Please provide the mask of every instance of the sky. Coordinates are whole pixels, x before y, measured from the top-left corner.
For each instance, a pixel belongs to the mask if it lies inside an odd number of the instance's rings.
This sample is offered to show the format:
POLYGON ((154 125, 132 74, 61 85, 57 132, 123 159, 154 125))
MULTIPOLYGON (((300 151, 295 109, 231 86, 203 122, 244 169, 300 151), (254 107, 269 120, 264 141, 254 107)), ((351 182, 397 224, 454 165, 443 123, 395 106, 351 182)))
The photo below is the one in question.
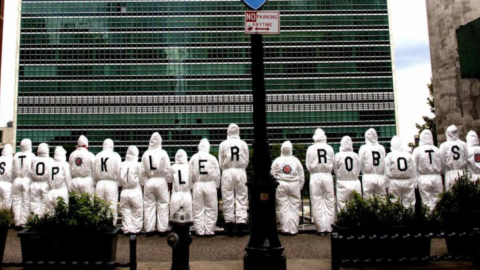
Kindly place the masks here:
MULTIPOLYGON (((415 123, 422 123, 422 116, 431 114, 427 104, 428 90, 427 85, 430 81, 431 75, 430 57, 425 0, 390 0, 391 6, 391 15, 396 75, 396 87, 397 97, 399 134, 405 145, 409 142, 413 142, 416 132, 415 123)), ((15 70, 7 67, 15 66, 16 56, 13 52, 16 45, 16 26, 18 17, 16 11, 19 7, 19 1, 9 0, 5 2, 4 30, 4 45, 2 61, 2 74, 0 104, 0 126, 4 126, 8 120, 13 120, 13 109, 14 99, 13 92, 14 86, 15 70)))

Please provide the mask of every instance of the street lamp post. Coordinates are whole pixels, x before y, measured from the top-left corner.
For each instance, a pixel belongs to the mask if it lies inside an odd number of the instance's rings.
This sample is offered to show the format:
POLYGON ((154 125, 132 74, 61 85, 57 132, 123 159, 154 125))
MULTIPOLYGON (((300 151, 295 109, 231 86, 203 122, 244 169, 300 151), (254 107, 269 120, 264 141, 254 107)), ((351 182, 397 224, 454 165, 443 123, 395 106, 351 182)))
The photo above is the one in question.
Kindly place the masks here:
POLYGON ((266 115, 266 96, 264 74, 264 59, 263 37, 259 34, 251 34, 251 56, 252 66, 251 70, 252 78, 253 112, 254 137, 253 150, 253 162, 254 175, 253 179, 249 179, 248 183, 250 198, 249 202, 250 216, 250 239, 246 249, 246 254, 244 258, 244 270, 264 270, 269 269, 282 270, 286 269, 286 258, 283 253, 284 249, 279 240, 277 231, 275 207, 275 194, 278 183, 269 173, 271 164, 268 139, 267 134, 266 115))

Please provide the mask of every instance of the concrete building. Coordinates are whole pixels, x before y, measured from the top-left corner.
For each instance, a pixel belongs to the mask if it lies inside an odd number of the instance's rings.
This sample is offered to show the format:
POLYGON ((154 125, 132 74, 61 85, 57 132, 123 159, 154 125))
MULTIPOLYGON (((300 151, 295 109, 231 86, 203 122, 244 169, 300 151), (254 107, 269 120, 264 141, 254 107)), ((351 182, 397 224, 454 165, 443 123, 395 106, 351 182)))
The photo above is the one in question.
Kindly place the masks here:
MULTIPOLYGON (((60 145, 73 147, 80 133, 89 137, 92 151, 99 152, 104 138, 112 138, 122 156, 128 146, 134 144, 144 151, 152 133, 157 131, 163 136, 165 147, 171 157, 179 147, 192 154, 201 138, 209 138, 214 152, 226 135, 226 129, 230 123, 240 124, 242 137, 251 144, 253 137, 250 61, 250 36, 245 34, 244 19, 246 8, 239 0, 172 1, 128 0, 111 1, 38 1, 22 0, 21 23, 20 68, 18 79, 17 139, 31 138, 35 145, 45 141, 51 146, 60 145)), ((390 25, 387 0, 330 0, 326 1, 296 0, 275 0, 267 3, 264 10, 279 10, 281 15, 281 34, 264 36, 269 142, 278 144, 288 139, 295 144, 311 144, 314 130, 320 126, 328 133, 330 143, 337 147, 343 135, 350 135, 358 146, 364 142, 364 132, 371 127, 377 128, 381 142, 386 144, 397 131, 395 108, 390 25)))
POLYGON ((458 126, 461 132, 461 138, 465 141, 465 137, 469 130, 475 130, 478 134, 480 131, 480 83, 478 79, 462 79, 460 69, 456 30, 461 26, 466 24, 480 17, 480 0, 426 0, 428 17, 428 22, 432 67, 434 94, 435 92, 435 103, 438 139, 440 143, 446 140, 445 135, 446 128, 453 123, 458 126))
POLYGON ((15 141, 14 136, 15 135, 14 130, 12 127, 0 127, 0 152, 1 154, 1 149, 3 149, 5 144, 8 144, 15 145, 15 141))

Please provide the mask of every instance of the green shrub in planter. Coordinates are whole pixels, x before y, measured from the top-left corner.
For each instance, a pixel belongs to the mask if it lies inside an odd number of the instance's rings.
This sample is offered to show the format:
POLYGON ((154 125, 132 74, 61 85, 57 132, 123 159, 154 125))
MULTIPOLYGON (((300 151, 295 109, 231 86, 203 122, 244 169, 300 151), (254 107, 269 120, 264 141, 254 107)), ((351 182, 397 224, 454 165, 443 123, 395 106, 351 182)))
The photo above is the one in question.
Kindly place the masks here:
POLYGON ((423 258, 427 264, 430 254, 431 241, 427 238, 416 238, 411 236, 429 232, 438 224, 438 217, 426 208, 416 213, 414 208, 405 208, 400 201, 394 201, 392 197, 376 197, 365 199, 358 193, 354 193, 353 197, 339 214, 332 236, 332 260, 339 262, 346 261, 351 263, 343 263, 344 266, 355 266, 383 264, 388 262, 396 264, 400 263, 401 258, 423 258), (349 240, 353 235, 353 240, 349 240), (409 235, 411 237, 403 237, 409 235))
POLYGON ((59 197, 57 206, 54 214, 48 215, 41 217, 36 216, 27 223, 27 229, 31 232, 53 232, 57 233, 74 231, 75 232, 108 232, 115 228, 113 225, 114 216, 108 204, 103 200, 94 195, 84 194, 79 195, 71 193, 69 197, 69 204, 66 204, 63 198, 59 197))
MULTIPOLYGON (((466 232, 471 233, 474 228, 480 228, 480 181, 475 182, 471 181, 471 177, 470 173, 466 172, 454 184, 449 191, 441 194, 440 199, 436 206, 435 210, 441 218, 443 227, 446 233, 457 232, 466 232)), ((453 256, 472 256, 477 249, 474 238, 469 237, 464 238, 447 238, 446 241, 449 254, 453 256)))
MULTIPOLYGON (((113 214, 108 204, 97 197, 86 194, 70 194, 69 201, 67 205, 62 198, 58 198, 58 205, 55 210, 55 213, 41 217, 36 216, 27 223, 27 230, 17 233, 21 240, 21 244, 23 261, 88 262, 96 262, 101 261, 106 262, 115 261, 116 257, 116 248, 119 229, 113 226, 113 214)), ((75 267, 67 264, 56 268, 57 269, 76 269, 84 267, 81 263, 75 267)), ((89 265, 85 269, 111 269, 108 266, 96 267, 89 265)))
POLYGON ((13 225, 13 215, 10 209, 0 209, 0 262, 3 262, 3 259, 6 242, 8 231, 9 228, 12 223, 13 225))

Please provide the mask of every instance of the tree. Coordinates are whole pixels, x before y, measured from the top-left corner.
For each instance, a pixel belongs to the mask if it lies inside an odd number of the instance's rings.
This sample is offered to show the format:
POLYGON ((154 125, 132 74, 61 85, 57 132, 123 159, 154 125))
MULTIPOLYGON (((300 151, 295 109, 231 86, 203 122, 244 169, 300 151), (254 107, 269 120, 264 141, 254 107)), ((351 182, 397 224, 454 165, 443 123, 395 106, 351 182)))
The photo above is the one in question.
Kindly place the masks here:
MULTIPOLYGON (((427 86, 429 90, 429 96, 427 99, 427 103, 430 107, 430 110, 433 115, 433 117, 425 116, 422 117, 424 124, 415 124, 416 128, 420 131, 418 131, 418 135, 420 135, 422 131, 427 129, 431 130, 433 136, 434 144, 437 145, 436 119, 435 111, 434 94, 433 81, 431 78, 431 81, 427 86)), ((409 143, 409 147, 413 148, 418 146, 417 142, 413 143, 409 143)))

